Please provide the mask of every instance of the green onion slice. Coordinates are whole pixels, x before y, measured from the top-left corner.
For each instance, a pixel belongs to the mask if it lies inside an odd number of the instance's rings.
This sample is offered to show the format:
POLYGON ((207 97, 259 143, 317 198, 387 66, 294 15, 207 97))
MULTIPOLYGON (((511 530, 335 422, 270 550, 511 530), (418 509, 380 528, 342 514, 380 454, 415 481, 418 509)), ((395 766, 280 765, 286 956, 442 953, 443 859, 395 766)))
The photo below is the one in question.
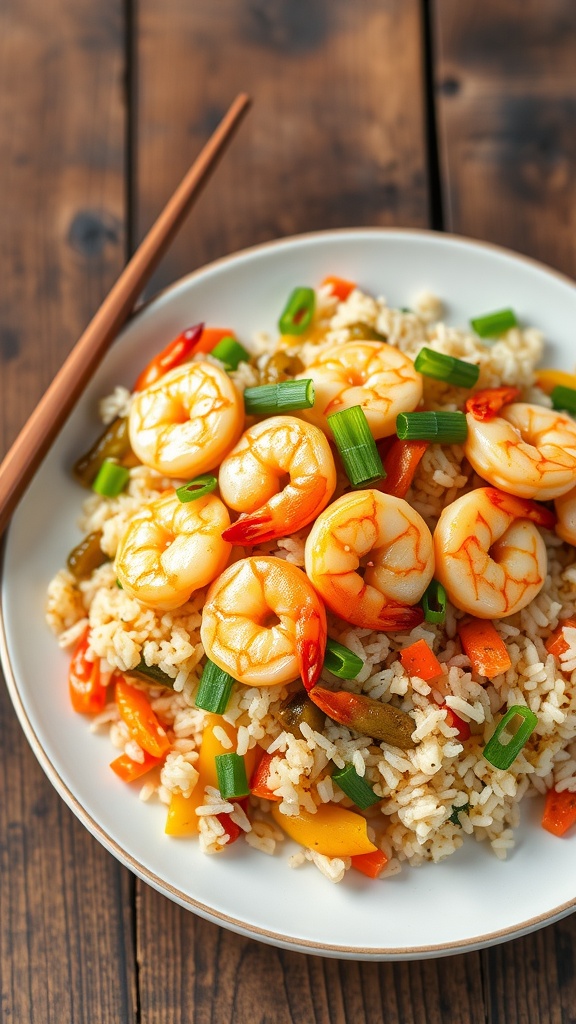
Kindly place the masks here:
POLYGON ((312 379, 293 379, 276 383, 246 388, 244 392, 244 403, 246 413, 250 415, 269 415, 282 414, 286 412, 312 408, 315 398, 315 389, 312 379))
POLYGON ((196 707, 217 714, 223 714, 227 707, 235 680, 228 673, 221 669, 211 661, 207 659, 200 681, 195 700, 196 707))
POLYGON ((181 503, 187 503, 198 499, 214 491, 217 486, 217 478, 209 474, 205 474, 190 481, 176 490, 176 494, 181 503))
POLYGON ((142 659, 135 668, 128 670, 126 674, 135 676, 149 682, 156 683, 168 688, 174 689, 174 679, 157 666, 155 665, 150 666, 142 659))
POLYGON ((442 584, 435 579, 432 579, 423 596, 422 603, 426 621, 432 623, 438 623, 440 624, 445 622, 447 597, 446 592, 442 584))
POLYGON ((452 812, 448 819, 452 823, 456 825, 461 827, 461 823, 459 818, 459 814, 463 812, 467 812, 471 806, 468 801, 462 805, 452 805, 452 812))
POLYGON ((232 336, 226 336, 220 340, 212 350, 210 354, 221 361, 225 366, 227 370, 236 370, 240 362, 248 362, 250 358, 249 354, 243 346, 232 336))
POLYGON ((511 328, 517 326, 517 319, 513 310, 508 308, 478 317, 470 320, 471 326, 480 337, 495 337, 500 335, 511 328))
POLYGON ((334 675, 343 679, 354 679, 360 672, 364 664, 361 658, 356 655, 345 646, 328 637, 327 641, 324 662, 324 666, 334 675))
POLYGON ((551 397, 554 409, 558 410, 567 411, 572 414, 576 414, 576 389, 558 385, 554 387, 551 393, 551 397))
POLYGON ((465 414, 459 411, 435 411, 430 412, 411 412, 398 414, 396 422, 397 436, 402 440, 425 440, 437 443, 454 444, 460 444, 466 440, 468 428, 465 414))
POLYGON ((308 328, 313 318, 315 307, 315 291, 308 287, 298 287, 293 290, 281 314, 278 325, 281 333, 291 335, 300 335, 308 328))
POLYGON ((353 487, 367 485, 386 476, 386 474, 366 417, 363 408, 358 405, 329 415, 327 419, 330 426, 347 475, 353 487))
POLYGON ((223 799, 239 798, 249 795, 249 787, 246 772, 244 758, 236 753, 229 752, 214 756, 219 790, 223 799))
POLYGON ((484 758, 497 768, 505 770, 509 768, 535 728, 538 721, 537 716, 529 708, 519 705, 513 705, 505 714, 498 725, 494 733, 484 748, 483 753, 484 758), (524 720, 510 740, 505 743, 500 743, 500 737, 503 732, 517 715, 524 720))
POLYGON ((464 361, 452 356, 424 347, 418 354, 414 363, 415 369, 423 375, 463 388, 472 388, 478 381, 480 370, 479 366, 464 361))
POLYGON ((91 488, 97 493, 106 497, 114 497, 120 494, 124 489, 129 479, 130 475, 128 469, 111 460, 105 460, 100 467, 91 488))
POLYGON ((381 797, 377 796, 373 789, 357 772, 355 768, 352 764, 347 764, 343 769, 339 769, 333 773, 332 778, 344 792, 359 808, 363 810, 381 801, 381 797))

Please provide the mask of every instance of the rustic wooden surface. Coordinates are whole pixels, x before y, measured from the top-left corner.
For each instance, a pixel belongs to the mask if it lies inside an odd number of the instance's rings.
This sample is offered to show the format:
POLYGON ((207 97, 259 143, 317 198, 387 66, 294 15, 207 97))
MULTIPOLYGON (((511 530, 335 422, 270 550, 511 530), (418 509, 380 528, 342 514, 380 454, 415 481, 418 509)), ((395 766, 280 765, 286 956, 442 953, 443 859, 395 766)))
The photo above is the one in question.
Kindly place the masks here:
MULTIPOLYGON (((573 124, 576 107, 576 12, 572 0, 486 0, 480 5, 454 0, 209 0, 197 3, 148 0, 2 0, 0 21, 0 448, 7 448, 120 268, 235 92, 246 88, 255 97, 254 109, 183 233, 155 276, 155 289, 214 257, 272 237, 323 227, 371 225, 433 226, 499 242, 576 273, 576 183, 573 124)), ((0 1021, 10 1024, 99 1024, 103 1022, 257 1024, 476 1024, 512 1021, 573 1024, 576 995, 574 952, 576 917, 492 950, 412 964, 357 964, 279 951, 224 931, 182 910, 122 869, 77 822, 48 783, 28 747, 3 687, 0 691, 0 1021)), ((535 865, 536 885, 546 865, 535 865)))

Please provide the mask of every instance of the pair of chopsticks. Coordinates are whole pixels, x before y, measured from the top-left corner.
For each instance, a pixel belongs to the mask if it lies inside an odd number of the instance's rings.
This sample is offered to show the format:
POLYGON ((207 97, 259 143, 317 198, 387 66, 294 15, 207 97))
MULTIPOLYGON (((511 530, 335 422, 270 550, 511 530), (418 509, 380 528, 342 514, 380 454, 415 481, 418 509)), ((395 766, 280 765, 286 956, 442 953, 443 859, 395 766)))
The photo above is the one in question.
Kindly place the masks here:
POLYGON ((252 102, 246 94, 239 94, 171 197, 69 355, 20 433, 0 466, 0 537, 3 532, 26 487, 82 393, 93 373, 121 328, 129 317, 146 283, 183 222, 193 203, 210 176, 252 102))

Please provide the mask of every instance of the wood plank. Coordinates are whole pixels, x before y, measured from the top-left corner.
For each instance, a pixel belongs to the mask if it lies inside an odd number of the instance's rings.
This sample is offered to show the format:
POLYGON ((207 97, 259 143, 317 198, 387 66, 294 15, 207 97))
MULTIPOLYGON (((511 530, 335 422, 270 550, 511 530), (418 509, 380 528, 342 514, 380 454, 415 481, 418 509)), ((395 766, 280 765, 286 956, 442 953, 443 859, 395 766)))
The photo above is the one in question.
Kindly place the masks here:
MULTIPOLYGON (((85 0, 54 0, 49 6, 33 0, 5 0, 0 9, 0 224, 0 258, 2 289, 0 332, 0 447, 6 449, 115 277, 125 258, 124 150, 125 116, 121 87, 124 52, 122 0, 109 0, 104 8, 85 0)), ((131 913, 131 878, 73 817, 44 775, 29 748, 2 685, 0 696, 0 994, 3 1022, 128 1021, 136 1018, 131 913)))
POLYGON ((433 0, 434 34, 437 46, 436 89, 444 189, 445 229, 497 242, 533 256, 572 275, 576 273, 576 179, 573 123, 576 112, 576 7, 571 0, 528 0, 520 6, 515 0, 487 0, 481 4, 463 4, 457 0, 433 0))

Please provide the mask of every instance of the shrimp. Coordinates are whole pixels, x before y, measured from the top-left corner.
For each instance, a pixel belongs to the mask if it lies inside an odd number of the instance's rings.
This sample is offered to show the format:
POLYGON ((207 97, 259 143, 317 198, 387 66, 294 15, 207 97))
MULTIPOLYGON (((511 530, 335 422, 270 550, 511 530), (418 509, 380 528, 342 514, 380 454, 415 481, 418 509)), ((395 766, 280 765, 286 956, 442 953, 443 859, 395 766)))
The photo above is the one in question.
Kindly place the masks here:
POLYGON ((523 608, 537 596, 545 581, 547 569, 546 547, 537 526, 551 528, 554 524, 554 513, 532 501, 507 494, 494 488, 485 487, 468 492, 446 507, 439 518, 434 534, 437 579, 443 584, 449 598, 456 607, 479 618, 496 619, 511 615, 523 608))
POLYGON ((249 428, 221 464, 219 474, 220 495, 229 507, 246 514, 224 533, 224 538, 235 544, 250 545, 287 535, 309 524, 327 504, 336 487, 336 471, 333 457, 328 441, 319 429, 291 416, 277 416, 265 420, 249 428), (282 481, 287 475, 288 483, 282 488, 282 481))
POLYGON ((221 537, 222 532, 230 523, 229 513, 222 501, 214 495, 208 495, 183 504, 172 489, 158 499, 148 504, 130 522, 116 553, 115 570, 124 591, 144 604, 164 610, 173 610, 188 600, 193 592, 205 586, 221 573, 228 560, 232 546, 221 537))
POLYGON ((557 517, 557 521, 555 529, 557 534, 561 539, 570 544, 576 546, 576 487, 555 500, 555 509, 557 517))
POLYGON ((134 396, 129 415, 129 433, 132 449, 143 463, 167 477, 188 479, 215 467, 236 442, 243 428, 244 416, 242 399, 229 376, 216 366, 207 362, 191 362, 166 373, 157 381, 134 396))
POLYGON ((315 401, 312 409, 300 411, 299 415, 332 436, 327 418, 330 414, 359 404, 365 412, 373 437, 377 439, 396 433, 396 414, 415 409, 422 396, 422 377, 414 368, 413 361, 397 349, 385 343, 364 341, 344 343, 321 351, 318 356, 298 377, 312 379, 315 387, 315 401))
POLYGON ((541 406, 524 403, 513 403, 502 408, 499 414, 491 419, 480 421, 471 413, 467 413, 468 435, 464 447, 466 457, 478 474, 490 483, 506 492, 520 497, 547 500, 559 497, 573 488, 576 481, 576 423, 569 416, 541 406))
POLYGON ((328 606, 344 620, 358 626, 378 630, 394 630, 411 628, 423 620, 422 608, 406 607, 419 601, 434 574, 434 560, 431 534, 422 517, 403 499, 370 489, 347 493, 331 504, 317 519, 308 537, 305 550, 305 566, 309 578, 328 606))
POLYGON ((201 637, 207 656, 236 680, 249 686, 271 686, 287 683, 300 675, 307 689, 311 689, 319 677, 323 664, 327 633, 325 608, 303 571, 292 564, 272 556, 246 557, 228 567, 210 587, 202 614, 201 637))

